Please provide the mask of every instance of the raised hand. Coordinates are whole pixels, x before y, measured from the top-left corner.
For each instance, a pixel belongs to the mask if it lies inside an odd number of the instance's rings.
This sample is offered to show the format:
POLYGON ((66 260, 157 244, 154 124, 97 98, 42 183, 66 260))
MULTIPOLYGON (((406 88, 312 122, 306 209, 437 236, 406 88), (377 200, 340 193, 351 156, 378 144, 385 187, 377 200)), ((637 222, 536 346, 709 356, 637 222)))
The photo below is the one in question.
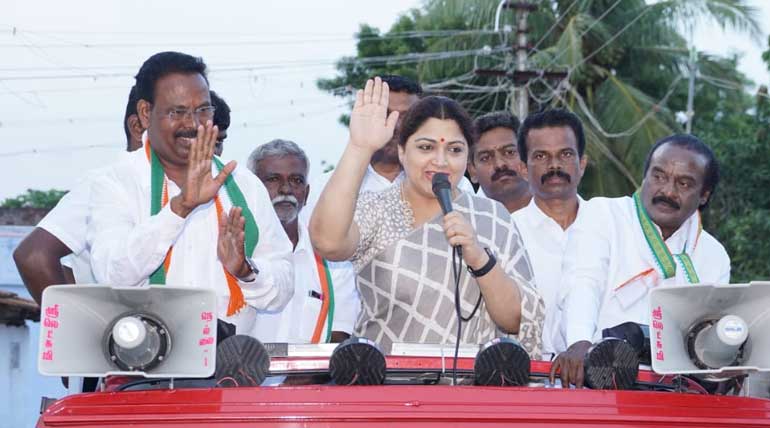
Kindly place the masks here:
POLYGON ((239 207, 233 207, 230 211, 229 215, 222 217, 219 224, 219 231, 217 247, 217 254, 225 269, 233 275, 239 278, 244 278, 251 272, 245 261, 244 246, 245 233, 244 229, 245 225, 245 219, 242 215, 242 209, 239 207))
POLYGON ((213 125, 210 120, 204 125, 198 125, 197 136, 190 148, 188 156, 187 174, 184 183, 181 187, 181 193, 170 200, 172 210, 181 217, 185 217, 198 206, 210 202, 216 195, 230 173, 235 169, 236 164, 233 160, 227 164, 217 176, 213 177, 211 172, 214 149, 218 132, 218 127, 213 125))
POLYGON ((388 84, 382 81, 378 76, 373 80, 367 80, 365 88, 357 91, 355 103, 350 117, 350 144, 373 153, 384 146, 392 139, 399 113, 395 111, 387 114, 389 95, 388 84))

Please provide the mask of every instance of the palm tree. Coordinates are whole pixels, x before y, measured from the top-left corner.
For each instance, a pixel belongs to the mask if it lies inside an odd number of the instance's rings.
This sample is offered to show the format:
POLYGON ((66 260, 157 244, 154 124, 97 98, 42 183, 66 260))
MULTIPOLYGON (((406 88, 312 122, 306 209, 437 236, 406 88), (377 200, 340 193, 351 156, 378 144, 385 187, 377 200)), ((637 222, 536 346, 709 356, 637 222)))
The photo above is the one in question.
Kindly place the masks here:
MULTIPOLYGON (((592 165, 583 181, 582 192, 588 196, 598 194, 610 196, 630 193, 638 186, 644 157, 652 143, 661 137, 681 130, 674 118, 672 105, 683 109, 687 88, 684 79, 690 54, 685 36, 698 23, 715 23, 725 29, 741 31, 758 41, 761 33, 756 10, 744 0, 669 0, 649 4, 643 0, 540 0, 536 11, 529 16, 531 48, 529 58, 531 68, 566 71, 569 76, 560 83, 538 78, 527 84, 531 110, 553 107, 566 107, 582 117, 586 129, 587 151, 592 165)), ((508 78, 478 76, 473 70, 480 68, 512 69, 514 33, 492 30, 498 0, 427 0, 422 8, 403 15, 388 33, 382 35, 375 29, 364 26, 359 34, 358 57, 341 59, 337 68, 344 74, 334 79, 322 79, 318 85, 323 89, 358 87, 368 75, 395 72, 419 77, 428 91, 455 97, 473 114, 509 108, 512 84, 508 78)), ((700 71, 738 87, 746 83, 731 62, 699 53, 697 60, 700 71)), ((515 17, 508 11, 502 23, 515 27, 515 17)))
MULTIPOLYGON (((628 194, 638 185, 644 158, 651 144, 664 135, 680 131, 666 102, 679 95, 680 103, 686 88, 681 79, 687 69, 689 50, 682 32, 690 31, 697 21, 713 21, 723 27, 744 31, 757 41, 761 37, 755 9, 738 0, 674 0, 648 4, 643 0, 579 0, 572 2, 558 1, 553 9, 543 8, 544 21, 551 20, 556 31, 548 46, 534 54, 531 59, 534 65, 542 67, 557 67, 568 70, 569 78, 557 91, 551 91, 551 105, 567 107, 580 115, 586 124, 589 156, 595 166, 586 176, 584 186, 590 193, 609 195, 628 194)), ((740 75, 726 70, 724 62, 705 55, 698 55, 698 66, 705 74, 725 76, 735 84, 743 84, 740 75)))

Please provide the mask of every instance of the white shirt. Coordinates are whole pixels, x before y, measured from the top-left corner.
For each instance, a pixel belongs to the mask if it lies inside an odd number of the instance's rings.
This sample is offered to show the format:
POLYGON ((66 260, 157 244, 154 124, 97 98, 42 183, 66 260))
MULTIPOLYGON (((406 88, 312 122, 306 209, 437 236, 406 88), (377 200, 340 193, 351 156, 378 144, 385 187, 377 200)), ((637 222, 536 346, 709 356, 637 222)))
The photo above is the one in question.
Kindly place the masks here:
MULTIPOLYGON (((150 275, 163 261, 170 246, 174 246, 166 284, 215 289, 218 295, 218 317, 236 325, 237 331, 250 332, 253 328, 255 309, 280 309, 291 299, 293 293, 292 248, 272 206, 266 189, 251 172, 238 168, 232 173, 254 217, 259 230, 259 241, 251 257, 260 271, 255 280, 249 283, 240 282, 245 300, 250 305, 231 317, 226 316, 229 293, 223 267, 217 257, 218 221, 214 200, 199 206, 184 219, 172 212, 168 203, 157 215, 150 216, 150 164, 143 149, 129 154, 126 160, 115 165, 91 186, 91 219, 86 236, 91 247, 91 265, 98 282, 123 286, 140 286, 148 284, 150 275)), ((224 211, 228 213, 232 205, 223 186, 219 193, 224 211)), ((168 200, 181 193, 179 187, 168 179, 168 200)))
MULTIPOLYGON (((565 339, 559 333, 560 312, 556 303, 559 298, 567 294, 560 291, 562 275, 562 263, 568 240, 568 235, 578 222, 584 219, 580 208, 573 223, 565 230, 553 219, 543 212, 532 198, 529 204, 525 207, 511 214, 519 231, 533 267, 536 286, 545 303, 546 311, 543 332, 543 355, 559 353, 566 350, 565 339)), ((579 208, 584 202, 578 195, 579 208)))
MULTIPOLYGON (((633 199, 629 197, 615 198, 595 198, 582 204, 580 210, 585 219, 571 231, 563 265, 563 286, 572 285, 563 303, 563 315, 560 327, 569 345, 582 340, 596 341, 601 339, 602 330, 629 321, 649 325, 649 289, 655 285, 643 278, 627 282, 649 267, 649 249, 640 232, 633 199), (629 283, 618 290, 619 285, 629 283)), ((693 251, 689 254, 701 283, 728 284, 730 277, 730 260, 722 245, 712 236, 703 229, 693 251)), ((665 241, 672 255, 681 253, 685 246, 687 230, 692 230, 690 222, 699 221, 696 213, 665 241)), ((665 285, 680 283, 682 276, 678 275, 661 282, 665 285)))
MULTIPOLYGON (((263 342, 310 343, 322 306, 321 294, 322 288, 314 252, 306 224, 302 221, 298 221, 298 243, 293 253, 295 292, 291 300, 283 310, 258 310, 253 336, 263 342)), ((334 309, 332 323, 332 331, 341 331, 351 334, 360 310, 360 302, 355 283, 355 272, 351 269, 330 269, 331 283, 334 294, 334 309)), ((320 338, 322 344, 326 338, 326 322, 320 338)))
POLYGON ((86 235, 90 218, 90 212, 89 207, 92 185, 105 170, 103 167, 90 172, 86 177, 78 182, 37 225, 54 236, 71 250, 73 253, 61 259, 62 265, 72 268, 76 283, 94 283, 95 279, 90 264, 90 249, 86 240, 86 235))

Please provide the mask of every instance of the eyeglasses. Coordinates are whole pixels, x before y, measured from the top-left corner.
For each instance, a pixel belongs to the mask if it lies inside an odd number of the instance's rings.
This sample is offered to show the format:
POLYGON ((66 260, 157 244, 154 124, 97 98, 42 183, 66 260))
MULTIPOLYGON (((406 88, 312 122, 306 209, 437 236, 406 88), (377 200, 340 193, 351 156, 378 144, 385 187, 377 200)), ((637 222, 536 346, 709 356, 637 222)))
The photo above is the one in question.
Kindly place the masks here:
POLYGON ((174 109, 168 112, 168 118, 172 121, 180 121, 185 120, 189 115, 190 119, 194 116, 198 123, 202 123, 212 119, 216 108, 213 106, 203 106, 194 110, 184 109, 174 109))

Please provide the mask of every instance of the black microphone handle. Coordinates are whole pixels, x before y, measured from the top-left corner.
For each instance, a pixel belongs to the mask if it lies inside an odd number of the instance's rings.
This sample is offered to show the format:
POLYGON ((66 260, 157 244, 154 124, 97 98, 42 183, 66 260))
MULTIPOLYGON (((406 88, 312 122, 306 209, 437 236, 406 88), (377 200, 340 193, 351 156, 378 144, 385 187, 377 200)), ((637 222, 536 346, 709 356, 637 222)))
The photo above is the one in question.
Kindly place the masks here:
MULTIPOLYGON (((439 202, 442 211, 444 215, 448 214, 448 213, 453 211, 452 206, 451 187, 447 186, 448 187, 442 187, 434 186, 433 190, 439 202)), ((462 259, 462 248, 459 246, 455 246, 453 247, 457 252, 458 257, 462 259)))
POLYGON ((444 189, 439 189, 436 193, 436 195, 443 213, 445 215, 453 210, 452 205, 451 192, 449 188, 444 189))
MULTIPOLYGON (((451 191, 449 188, 439 189, 436 194, 443 213, 445 215, 454 210, 452 208, 451 191)), ((453 247, 457 252, 458 257, 462 259, 462 250, 461 246, 455 246, 453 247)))

